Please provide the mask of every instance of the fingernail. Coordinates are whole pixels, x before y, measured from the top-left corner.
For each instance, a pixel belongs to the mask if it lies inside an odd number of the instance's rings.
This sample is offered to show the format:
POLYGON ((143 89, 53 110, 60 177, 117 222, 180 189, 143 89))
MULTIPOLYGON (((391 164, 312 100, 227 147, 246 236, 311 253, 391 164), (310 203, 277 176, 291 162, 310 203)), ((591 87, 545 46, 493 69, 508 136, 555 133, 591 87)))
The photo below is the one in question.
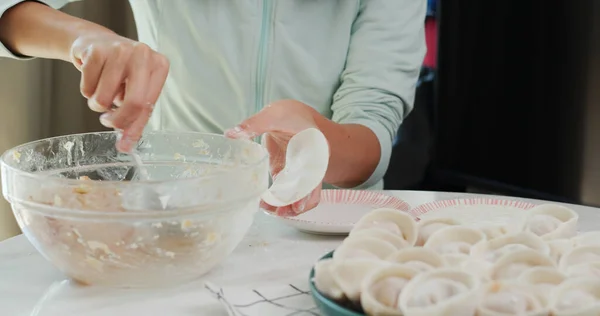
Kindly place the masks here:
POLYGON ((250 139, 255 137, 254 133, 249 132, 238 125, 238 126, 235 127, 226 131, 226 135, 231 137, 240 138, 246 138, 250 139))
POLYGON ((99 119, 101 124, 106 127, 109 128, 114 128, 112 121, 112 113, 108 112, 103 114, 102 114, 99 119))
POLYGON ((305 211, 308 200, 308 198, 306 198, 292 205, 292 210, 297 214, 303 213, 305 211))
POLYGON ((104 112, 107 110, 97 102, 94 98, 90 98, 89 100, 88 98, 88 106, 92 111, 99 112, 104 112))

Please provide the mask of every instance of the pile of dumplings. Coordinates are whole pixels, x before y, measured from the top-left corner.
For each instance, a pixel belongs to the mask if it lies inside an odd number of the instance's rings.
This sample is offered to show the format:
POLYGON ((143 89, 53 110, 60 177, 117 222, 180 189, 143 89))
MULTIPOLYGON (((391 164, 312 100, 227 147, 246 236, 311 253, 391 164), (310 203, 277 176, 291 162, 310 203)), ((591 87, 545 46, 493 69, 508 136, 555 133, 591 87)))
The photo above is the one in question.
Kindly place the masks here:
POLYGON ((542 316, 546 315, 565 316, 600 315, 600 231, 577 234, 578 214, 569 208, 552 204, 543 204, 530 209, 517 222, 509 224, 484 223, 480 224, 463 224, 451 218, 431 218, 416 222, 410 214, 390 209, 376 209, 365 215, 356 225, 331 258, 316 262, 313 282, 320 293, 344 305, 352 306, 368 315, 441 316, 492 316, 501 315, 542 316))

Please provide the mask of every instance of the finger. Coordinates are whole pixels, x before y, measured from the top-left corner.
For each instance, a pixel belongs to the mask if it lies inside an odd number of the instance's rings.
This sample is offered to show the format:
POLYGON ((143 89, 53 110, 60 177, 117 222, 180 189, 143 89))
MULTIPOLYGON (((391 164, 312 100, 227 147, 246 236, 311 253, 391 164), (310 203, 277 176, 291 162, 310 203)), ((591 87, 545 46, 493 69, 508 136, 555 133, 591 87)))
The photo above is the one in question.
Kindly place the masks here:
POLYGON ((114 114, 112 123, 114 127, 125 131, 134 123, 141 114, 145 115, 145 113, 152 104, 147 98, 148 92, 147 90, 150 79, 151 71, 147 68, 148 53, 140 50, 138 54, 133 53, 126 75, 127 76, 123 104, 114 114))
POLYGON ((297 215, 294 211, 293 211, 291 206, 283 206, 285 207, 280 207, 276 209, 275 213, 277 216, 284 217, 293 217, 297 215))
POLYGON ((311 192, 307 197, 297 202, 292 204, 291 207, 292 211, 297 215, 301 214, 312 209, 317 206, 320 200, 320 194, 321 188, 319 187, 311 192))
POLYGON ((260 136, 269 132, 276 132, 280 130, 279 121, 281 121, 279 117, 278 111, 273 110, 275 107, 267 106, 258 113, 248 118, 232 129, 225 131, 225 137, 248 139, 260 136))
POLYGON ((265 202, 261 200, 260 203, 260 208, 269 212, 274 213, 276 212, 277 208, 268 204, 265 202))
POLYGON ((126 52, 118 51, 113 57, 107 60, 104 66, 96 89, 91 99, 103 107, 112 105, 115 98, 119 94, 119 89, 124 80, 126 65, 128 60, 128 56, 126 52))
MULTIPOLYGON (((80 90, 83 96, 89 99, 95 92, 105 63, 105 59, 98 54, 90 54, 87 58, 83 60, 83 63, 81 67, 81 73, 80 90)), ((90 104, 90 108, 95 111, 102 110, 95 104, 90 104)))
POLYGON ((285 163, 287 146, 287 141, 271 135, 265 135, 264 144, 269 155, 270 172, 274 180, 281 171, 285 167, 285 163))
POLYGON ((131 152, 140 138, 146 125, 151 113, 151 109, 150 106, 147 110, 143 110, 135 121, 131 124, 129 128, 123 131, 123 135, 121 139, 116 144, 117 149, 121 152, 131 152))

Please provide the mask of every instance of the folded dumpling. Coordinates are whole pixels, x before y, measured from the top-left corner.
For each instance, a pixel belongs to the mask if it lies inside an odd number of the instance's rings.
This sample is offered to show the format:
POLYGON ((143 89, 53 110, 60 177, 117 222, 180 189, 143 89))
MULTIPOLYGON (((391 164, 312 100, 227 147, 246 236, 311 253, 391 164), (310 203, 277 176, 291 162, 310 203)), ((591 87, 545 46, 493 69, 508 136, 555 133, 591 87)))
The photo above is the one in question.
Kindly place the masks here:
POLYGON ((523 284, 527 284, 539 289, 540 292, 545 294, 548 298, 548 294, 552 292, 556 287, 566 280, 567 277, 556 268, 552 267, 544 266, 546 267, 536 267, 528 269, 521 273, 517 280, 518 282, 523 284))
POLYGON ((400 294, 409 281, 419 273, 415 270, 401 265, 391 265, 380 268, 367 276, 363 281, 360 301, 363 309, 367 315, 374 316, 403 316, 399 304, 399 298, 400 294))
POLYGON ((342 290, 333 277, 332 272, 332 267, 334 263, 333 259, 329 258, 318 261, 315 265, 314 268, 315 273, 313 278, 314 286, 318 289, 320 293, 329 298, 336 301, 340 301, 344 298, 344 294, 342 290))
POLYGON ((466 272, 454 269, 439 269, 420 274, 411 279, 401 292, 399 305, 405 316, 433 316, 442 315, 465 316, 474 316, 479 301, 478 292, 479 294, 481 284, 478 278, 466 272))
POLYGON ((561 238, 563 239, 554 239, 546 241, 546 242, 549 247, 550 251, 550 256, 555 262, 559 262, 563 256, 565 254, 572 250, 574 246, 572 239, 561 238))
POLYGON ((583 246, 600 246, 600 231, 592 231, 590 232, 584 232, 577 235, 571 238, 572 243, 574 247, 583 246))
POLYGON ((417 223, 418 231, 418 236, 416 244, 418 246, 423 246, 432 234, 436 232, 441 229, 451 226, 460 225, 460 222, 454 219, 450 218, 431 218, 427 219, 423 219, 417 223))
POLYGON ((517 279, 525 271, 534 267, 555 267, 555 264, 550 257, 531 249, 521 249, 505 255, 498 259, 495 264, 491 267, 489 279, 494 280, 504 280, 517 279))
POLYGON ((399 236, 405 240, 410 246, 414 245, 417 239, 417 223, 411 215, 405 212, 394 209, 381 208, 371 211, 362 217, 355 225, 350 234, 351 235, 363 229, 372 228, 376 227, 382 229, 399 236))
POLYGON ((526 249, 532 249, 544 255, 550 255, 550 247, 538 236, 530 232, 520 232, 518 233, 506 235, 474 245, 471 250, 471 255, 478 258, 491 262, 494 262, 504 255, 511 253, 517 250, 526 249))
POLYGON ((356 303, 360 302, 361 288, 363 281, 367 275, 380 268, 391 264, 381 260, 358 258, 338 261, 334 260, 329 269, 334 283, 341 289, 345 297, 352 302, 356 303))
POLYGON ((600 315, 600 283, 598 279, 588 278, 574 278, 566 280, 559 285, 552 294, 550 301, 550 309, 553 316, 593 316, 600 315))
POLYGON ((477 316, 512 316, 516 315, 523 316, 545 316, 549 315, 549 307, 546 297, 536 288, 530 285, 513 282, 492 282, 484 288, 481 302, 478 307, 477 316))
POLYGON ((350 236, 346 238, 338 248, 334 251, 333 258, 335 260, 342 260, 360 258, 366 259, 383 260, 398 249, 394 245, 387 241, 370 236, 362 235, 358 235, 356 236, 350 236))
POLYGON ((583 264, 596 263, 600 263, 600 246, 580 246, 572 249, 563 255, 559 262, 559 268, 563 273, 568 274, 567 270, 583 264))
POLYGON ((531 232, 539 236, 545 240, 568 238, 573 237, 576 233, 578 218, 578 214, 574 211, 566 207, 554 204, 542 204, 544 205, 539 205, 529 210, 523 225, 524 230, 531 232))
POLYGON ((459 226, 450 226, 439 230, 432 234, 424 245, 425 248, 429 248, 442 255, 451 254, 463 254, 467 255, 470 254, 471 248, 476 244, 486 240, 485 234, 481 231, 471 227, 459 226))
POLYGON ((362 229, 357 231, 352 234, 352 238, 361 238, 361 236, 371 237, 382 240, 388 242, 393 245, 397 249, 401 249, 405 248, 410 247, 410 244, 404 239, 400 236, 396 234, 392 233, 387 230, 381 228, 375 227, 370 228, 362 229))
POLYGON ((419 247, 412 247, 410 248, 405 248, 395 252, 385 259, 387 261, 402 265, 420 272, 424 272, 443 267, 445 263, 442 256, 430 249, 419 247))

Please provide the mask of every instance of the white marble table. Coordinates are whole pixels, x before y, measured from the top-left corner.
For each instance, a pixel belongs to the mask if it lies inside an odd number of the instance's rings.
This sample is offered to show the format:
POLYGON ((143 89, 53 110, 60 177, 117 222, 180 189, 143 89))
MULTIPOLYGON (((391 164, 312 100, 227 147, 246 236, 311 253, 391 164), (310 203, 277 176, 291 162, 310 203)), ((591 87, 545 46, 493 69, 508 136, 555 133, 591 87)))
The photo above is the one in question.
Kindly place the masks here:
MULTIPOLYGON (((180 287, 156 290, 121 290, 77 287, 66 281, 64 276, 43 259, 22 235, 0 243, 0 315, 14 316, 27 315, 70 315, 87 316, 108 315, 112 316, 127 315, 172 315, 176 316, 207 315, 216 316, 227 315, 224 308, 204 287, 206 280, 225 288, 230 287, 252 289, 259 284, 283 282, 296 282, 307 283, 309 271, 313 263, 322 255, 332 250, 341 242, 342 238, 310 235, 299 232, 292 228, 280 224, 262 213, 258 213, 253 226, 248 234, 231 256, 219 267, 201 279, 180 287)), ((414 207, 420 204, 436 200, 471 197, 476 195, 465 194, 406 191, 389 191, 385 192, 403 199, 414 207)), ((580 214, 580 230, 585 231, 600 228, 600 209, 573 205, 568 205, 580 214)), ((528 200, 535 203, 541 202, 528 200)))

